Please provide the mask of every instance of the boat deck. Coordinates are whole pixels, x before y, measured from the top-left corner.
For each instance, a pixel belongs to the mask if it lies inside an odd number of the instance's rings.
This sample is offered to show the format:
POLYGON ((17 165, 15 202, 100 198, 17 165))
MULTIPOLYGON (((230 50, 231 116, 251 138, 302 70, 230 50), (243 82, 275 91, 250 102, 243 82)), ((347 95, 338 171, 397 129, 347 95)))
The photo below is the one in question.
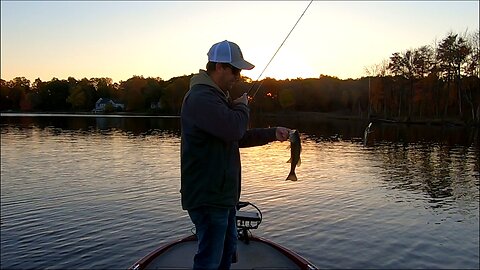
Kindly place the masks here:
MULTIPOLYGON (((231 269, 300 269, 298 265, 296 264, 284 254, 267 243, 253 239, 252 238, 248 245, 241 241, 238 241, 237 249, 238 253, 238 262, 232 264, 231 269)), ((196 252, 197 246, 197 241, 188 241, 186 242, 178 243, 154 259, 145 269, 191 269, 193 264, 193 258, 196 252)))

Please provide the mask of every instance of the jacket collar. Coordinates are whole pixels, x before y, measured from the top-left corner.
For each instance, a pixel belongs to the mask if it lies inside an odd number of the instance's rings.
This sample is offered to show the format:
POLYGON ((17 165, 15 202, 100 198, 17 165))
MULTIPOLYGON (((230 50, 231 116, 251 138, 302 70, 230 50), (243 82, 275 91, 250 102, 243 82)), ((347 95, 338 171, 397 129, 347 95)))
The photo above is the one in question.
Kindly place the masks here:
POLYGON ((192 76, 189 87, 190 89, 195 85, 201 84, 203 85, 207 85, 212 87, 219 91, 228 101, 229 97, 229 93, 228 91, 224 92, 211 78, 207 73, 205 70, 200 69, 198 73, 192 76))

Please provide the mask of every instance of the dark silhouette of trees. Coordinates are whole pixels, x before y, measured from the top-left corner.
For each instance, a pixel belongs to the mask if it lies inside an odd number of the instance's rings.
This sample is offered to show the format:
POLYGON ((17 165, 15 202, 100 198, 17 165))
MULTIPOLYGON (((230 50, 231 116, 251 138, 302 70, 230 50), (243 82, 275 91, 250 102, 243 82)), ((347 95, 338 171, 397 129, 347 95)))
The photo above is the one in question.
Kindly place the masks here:
POLYGON ((30 81, 23 77, 17 77, 12 80, 8 82, 4 80, 0 81, 1 85, 0 86, 0 99, 1 97, 0 108, 2 110, 17 110, 21 109, 22 104, 24 106, 26 96, 30 90, 30 81))
POLYGON ((398 115, 401 115, 403 110, 406 111, 408 117, 411 117, 414 107, 415 99, 418 99, 418 94, 415 90, 415 83, 419 80, 424 78, 432 72, 435 63, 433 49, 429 46, 424 46, 414 49, 409 49, 403 52, 397 52, 392 54, 389 64, 387 68, 393 76, 396 76, 399 84, 404 85, 397 90, 399 103, 398 108, 398 115), (406 79, 409 82, 405 82, 406 79))
POLYGON ((466 75, 470 77, 471 76, 480 77, 480 31, 478 30, 468 36, 467 41, 471 49, 471 53, 467 57, 466 63, 465 70, 466 75))
MULTIPOLYGON (((428 45, 393 53, 390 57, 375 65, 365 68, 367 76, 357 79, 342 80, 336 77, 322 74, 317 78, 302 78, 282 80, 268 78, 255 82, 247 77, 241 77, 239 82, 230 92, 232 100, 251 89, 250 95, 257 94, 250 102, 251 113, 266 113, 307 111, 333 113, 362 118, 378 118, 396 121, 452 121, 476 124, 480 124, 480 71, 479 62, 480 52, 479 30, 471 34, 461 36, 450 32, 434 46, 428 45)), ((72 77, 65 80, 54 78, 48 82, 37 79, 32 82, 23 77, 17 77, 10 81, 0 80, 0 111, 92 111, 98 98, 109 98, 119 103, 125 104, 127 112, 179 114, 184 95, 188 91, 191 74, 172 78, 167 81, 157 78, 138 76, 116 83, 109 78, 85 78, 78 80, 72 77)))
MULTIPOLYGON (((459 113, 462 117, 462 98, 461 79, 462 67, 465 71, 465 65, 467 62, 467 57, 471 52, 471 48, 466 39, 458 36, 458 34, 450 33, 447 37, 440 42, 437 54, 437 59, 440 63, 439 68, 440 74, 446 79, 448 92, 447 93, 447 99, 451 100, 452 96, 449 92, 456 90, 459 113), (451 89, 451 83, 455 81, 455 88, 451 89)), ((451 102, 447 102, 445 109, 445 113, 446 113, 451 102)))
POLYGON ((91 110, 95 103, 98 98, 96 91, 95 86, 92 81, 85 78, 79 81, 75 80, 73 77, 68 78, 69 84, 69 95, 66 100, 71 106, 73 110, 86 111, 91 110))
POLYGON ((163 101, 164 111, 175 114, 180 114, 182 104, 184 95, 185 95, 189 88, 190 79, 192 75, 187 76, 182 76, 173 78, 166 82, 165 87, 163 92, 163 96, 162 101, 163 101))
POLYGON ((40 96, 42 101, 41 105, 41 109, 45 111, 66 111, 70 110, 71 106, 67 101, 69 94, 69 82, 66 80, 60 80, 54 77, 52 80, 43 84, 39 91, 40 96))
POLYGON ((125 81, 120 81, 120 89, 123 93, 123 101, 126 105, 126 111, 140 111, 145 108, 146 102, 146 96, 145 94, 147 83, 143 76, 135 76, 125 81))

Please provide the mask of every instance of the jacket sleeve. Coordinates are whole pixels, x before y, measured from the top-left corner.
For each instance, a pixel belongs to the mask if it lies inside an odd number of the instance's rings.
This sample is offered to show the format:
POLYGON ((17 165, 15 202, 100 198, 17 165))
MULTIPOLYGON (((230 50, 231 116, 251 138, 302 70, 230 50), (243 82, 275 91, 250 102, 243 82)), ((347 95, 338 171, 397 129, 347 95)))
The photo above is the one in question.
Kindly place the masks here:
POLYGON ((253 129, 248 129, 243 137, 239 142, 239 147, 247 147, 260 146, 276 140, 276 128, 257 128, 253 129))
POLYGON ((216 93, 217 90, 206 90, 202 91, 198 91, 189 97, 187 101, 191 107, 191 116, 196 126, 202 130, 226 142, 240 140, 244 135, 247 129, 249 113, 249 108, 244 104, 237 104, 231 107, 228 104, 220 95, 220 93, 216 93))

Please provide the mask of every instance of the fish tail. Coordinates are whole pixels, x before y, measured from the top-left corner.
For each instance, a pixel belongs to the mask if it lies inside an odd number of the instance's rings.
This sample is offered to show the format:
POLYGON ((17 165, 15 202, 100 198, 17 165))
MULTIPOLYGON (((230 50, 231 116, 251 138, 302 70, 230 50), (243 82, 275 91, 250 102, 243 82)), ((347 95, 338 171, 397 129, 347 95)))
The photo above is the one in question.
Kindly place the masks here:
POLYGON ((298 180, 296 175, 294 171, 290 172, 286 179, 287 180, 296 181, 298 180))

